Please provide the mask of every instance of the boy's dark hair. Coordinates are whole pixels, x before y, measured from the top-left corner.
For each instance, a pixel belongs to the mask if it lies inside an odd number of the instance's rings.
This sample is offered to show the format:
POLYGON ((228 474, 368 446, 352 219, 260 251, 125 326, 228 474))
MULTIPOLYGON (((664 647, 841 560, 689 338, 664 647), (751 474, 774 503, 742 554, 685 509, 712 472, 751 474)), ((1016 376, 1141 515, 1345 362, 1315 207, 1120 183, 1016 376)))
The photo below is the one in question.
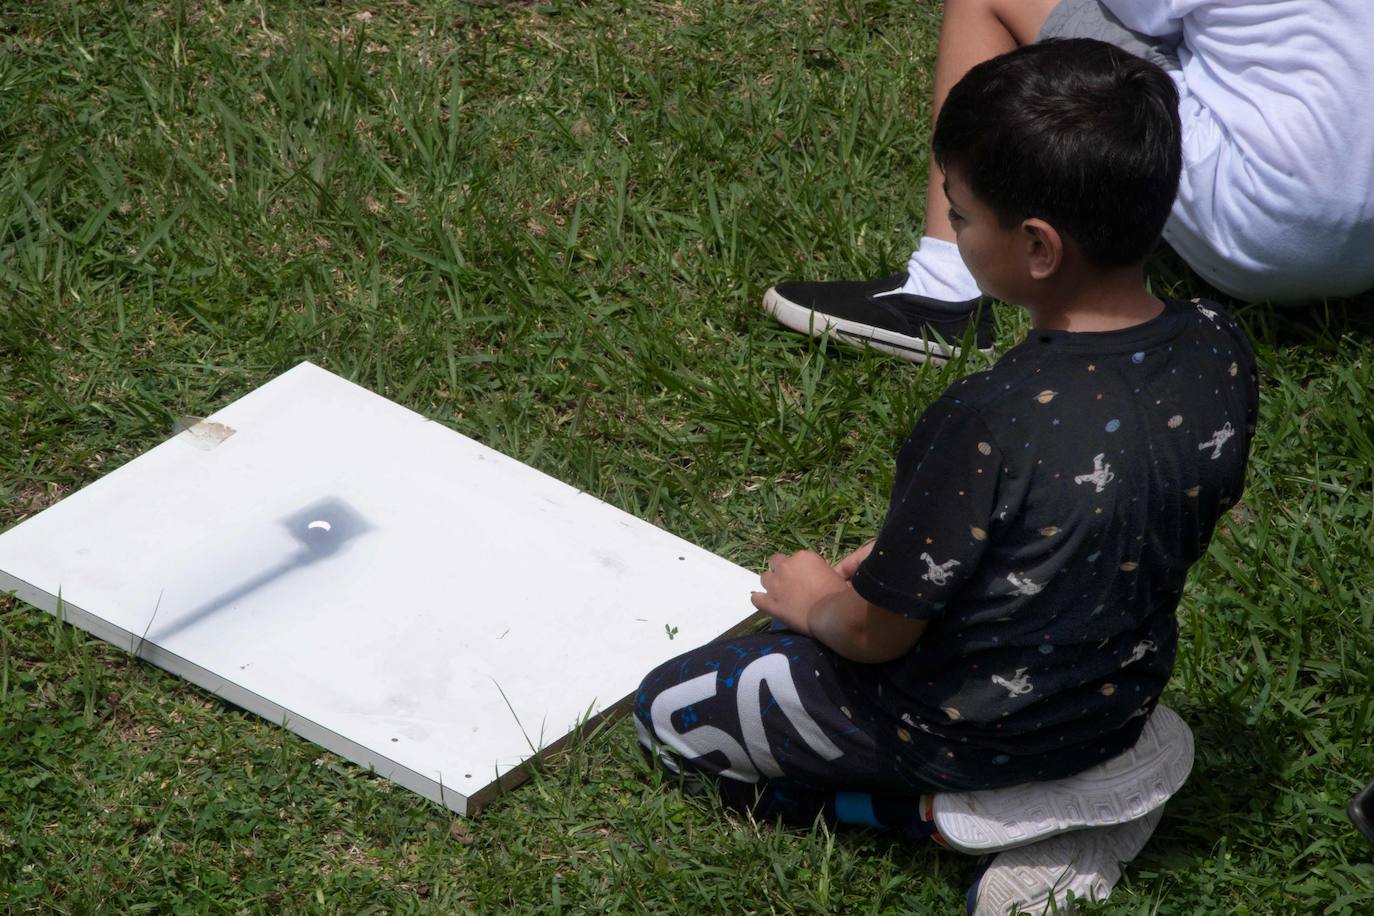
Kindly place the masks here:
POLYGON ((1171 79, 1159 67, 1107 43, 1090 39, 1057 39, 1026 46, 973 67, 951 90, 938 117, 933 140, 933 154, 943 170, 956 169, 980 201, 992 209, 1006 229, 1031 216, 1043 219, 1079 243, 1087 259, 1101 267, 1124 266, 1144 259, 1160 236, 1176 194, 1181 167, 1178 93, 1171 79))

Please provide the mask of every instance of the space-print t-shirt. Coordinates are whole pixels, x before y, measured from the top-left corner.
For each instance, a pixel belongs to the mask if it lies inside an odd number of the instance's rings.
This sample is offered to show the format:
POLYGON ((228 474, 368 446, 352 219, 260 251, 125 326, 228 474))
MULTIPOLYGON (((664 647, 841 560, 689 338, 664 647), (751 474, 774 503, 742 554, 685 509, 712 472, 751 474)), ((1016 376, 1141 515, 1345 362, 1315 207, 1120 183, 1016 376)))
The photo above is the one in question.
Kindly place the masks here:
POLYGON ((1213 303, 1168 301, 1157 318, 1128 329, 1093 334, 1034 330, 990 370, 957 381, 923 414, 899 452, 889 510, 872 552, 855 574, 852 585, 865 599, 890 611, 931 622, 911 652, 888 664, 849 668, 859 687, 906 731, 920 729, 921 746, 943 742, 939 761, 915 761, 912 766, 952 784, 985 785, 1066 775, 1108 758, 1134 743, 1172 671, 1177 641, 1176 609, 1188 569, 1204 553, 1218 518, 1240 498, 1257 411, 1257 375, 1246 335, 1213 303))

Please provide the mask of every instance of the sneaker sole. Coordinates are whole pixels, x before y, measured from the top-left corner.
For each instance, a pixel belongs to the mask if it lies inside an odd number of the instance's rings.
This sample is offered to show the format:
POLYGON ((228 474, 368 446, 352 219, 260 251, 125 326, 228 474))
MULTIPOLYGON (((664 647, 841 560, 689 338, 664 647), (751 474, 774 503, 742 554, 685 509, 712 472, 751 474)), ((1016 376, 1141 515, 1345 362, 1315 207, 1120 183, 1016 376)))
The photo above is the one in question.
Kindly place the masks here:
POLYGON ((1077 907, 1069 900, 1070 892, 1077 901, 1101 901, 1106 899, 1121 877, 1121 863, 1131 861, 1142 850, 1162 818, 1163 809, 1157 809, 1144 817, 1118 826, 1077 831, 999 854, 978 882, 972 916, 1005 916, 1015 911, 1034 916, 1048 912, 1063 915, 1077 913, 1077 907))
POLYGON ((1194 763, 1193 733, 1178 715, 1160 703, 1151 716, 1136 745, 1111 760, 1064 779, 975 792, 945 793, 934 795, 934 818, 939 835, 949 847, 972 854, 1015 848, 1072 830, 1116 825, 1139 819, 1162 806, 1186 781, 1194 763))
MULTIPOLYGON (((942 363, 959 355, 962 348, 897 333, 886 329, 832 316, 791 301, 780 295, 775 288, 769 288, 763 298, 763 309, 783 325, 795 331, 815 337, 829 336, 841 342, 877 350, 917 363, 925 362, 942 363)), ((978 351, 989 356, 994 352, 989 348, 978 351)))

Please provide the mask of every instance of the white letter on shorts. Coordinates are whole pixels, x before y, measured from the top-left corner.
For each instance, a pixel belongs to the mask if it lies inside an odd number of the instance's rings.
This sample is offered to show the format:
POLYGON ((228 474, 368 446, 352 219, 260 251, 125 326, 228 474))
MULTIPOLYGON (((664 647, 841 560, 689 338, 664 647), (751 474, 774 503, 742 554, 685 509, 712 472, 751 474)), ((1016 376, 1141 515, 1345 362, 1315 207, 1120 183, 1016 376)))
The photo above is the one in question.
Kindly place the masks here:
POLYGON ((738 712, 746 748, 755 765, 764 775, 775 778, 782 776, 783 772, 772 755, 762 721, 761 686, 766 681, 779 708, 809 747, 824 760, 829 761, 842 756, 843 752, 828 739, 802 705, 793 680, 788 660, 784 654, 771 654, 762 656, 749 664, 741 673, 737 690, 738 712))
POLYGON ((652 701, 650 713, 658 738, 665 745, 688 759, 700 757, 717 750, 729 760, 730 767, 719 774, 723 777, 756 784, 760 776, 745 751, 727 732, 713 726, 702 726, 679 733, 673 725, 671 719, 673 713, 692 704, 715 696, 718 673, 711 672, 689 680, 663 691, 652 701))

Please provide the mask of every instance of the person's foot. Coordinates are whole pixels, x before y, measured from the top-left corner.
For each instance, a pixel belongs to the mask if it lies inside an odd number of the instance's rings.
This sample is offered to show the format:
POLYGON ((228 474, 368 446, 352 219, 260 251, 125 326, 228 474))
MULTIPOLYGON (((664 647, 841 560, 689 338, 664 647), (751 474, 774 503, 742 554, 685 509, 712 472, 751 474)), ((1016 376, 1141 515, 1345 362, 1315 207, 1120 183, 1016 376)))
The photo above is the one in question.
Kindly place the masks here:
POLYGON ((1049 912, 1062 916, 1078 911, 1073 901, 1099 901, 1106 899, 1121 877, 1121 864, 1130 861, 1141 851, 1161 819, 1164 810, 1156 809, 1144 817, 1116 826, 1078 830, 992 856, 967 893, 967 908, 970 916, 1008 916, 1014 912, 1035 916, 1049 912))
POLYGON ((969 334, 977 350, 991 356, 993 328, 991 305, 984 296, 956 303, 901 292, 908 274, 899 274, 884 279, 868 281, 846 281, 786 282, 769 289, 763 297, 763 309, 788 328, 817 337, 827 335, 840 342, 876 349, 915 362, 942 362, 958 355, 969 334))
POLYGON ((940 839, 952 848, 971 854, 1010 849, 1079 828, 1112 826, 1142 818, 1163 805, 1184 784, 1192 768, 1195 750, 1191 730, 1175 712, 1159 703, 1134 746, 1116 757, 1065 779, 1031 783, 1000 789, 936 794, 933 799, 934 818, 940 839))

